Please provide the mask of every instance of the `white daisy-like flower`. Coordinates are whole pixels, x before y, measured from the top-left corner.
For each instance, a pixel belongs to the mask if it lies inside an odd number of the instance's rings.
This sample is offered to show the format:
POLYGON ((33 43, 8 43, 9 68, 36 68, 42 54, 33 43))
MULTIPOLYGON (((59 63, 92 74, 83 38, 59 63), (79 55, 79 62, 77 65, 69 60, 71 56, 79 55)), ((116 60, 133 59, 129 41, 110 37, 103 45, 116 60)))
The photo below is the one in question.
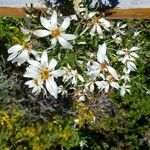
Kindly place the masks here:
POLYGON ((125 33, 124 29, 126 28, 127 24, 122 24, 121 26, 121 22, 118 22, 116 27, 114 28, 116 32, 117 35, 118 33, 122 35, 125 35, 125 33))
POLYGON ((72 82, 70 83, 76 85, 78 80, 78 78, 81 82, 85 82, 84 81, 83 77, 79 74, 78 74, 77 70, 73 70, 70 66, 69 64, 67 67, 63 67, 63 69, 65 72, 63 76, 63 82, 67 83, 65 82, 72 82))
POLYGON ((62 76, 63 76, 64 72, 65 71, 58 69, 59 70, 55 70, 56 64, 57 66, 57 61, 54 59, 51 60, 49 64, 48 61, 48 57, 46 51, 44 51, 41 58, 40 62, 38 61, 30 60, 29 63, 30 63, 29 67, 26 68, 26 73, 25 71, 24 77, 31 78, 35 80, 41 80, 44 85, 49 93, 56 98, 57 98, 58 92, 58 87, 54 79, 59 77, 62 76))
POLYGON ((118 56, 119 55, 123 55, 124 56, 120 58, 119 61, 120 61, 124 64, 128 61, 135 61, 135 58, 139 58, 139 57, 136 53, 136 51, 140 49, 139 47, 134 47, 136 46, 133 47, 130 49, 127 48, 122 50, 117 51, 118 56))
POLYGON ((37 59, 39 59, 39 57, 38 53, 34 50, 33 51, 33 46, 31 42, 29 42, 29 38, 23 45, 19 45, 19 44, 13 46, 8 49, 8 53, 10 54, 8 58, 7 57, 7 61, 12 61, 12 63, 13 63, 17 62, 18 66, 22 65, 24 62, 28 62, 30 59, 30 55, 32 55, 37 59))
POLYGON ((117 89, 121 88, 120 87, 118 83, 114 81, 114 78, 110 75, 111 76, 107 76, 106 79, 107 80, 100 81, 96 81, 95 84, 97 85, 98 89, 103 90, 104 89, 107 94, 110 88, 111 87, 117 89))
POLYGON ((121 76, 120 80, 124 80, 124 82, 130 82, 131 81, 129 76, 131 71, 131 70, 125 67, 123 70, 124 74, 125 75, 121 76))
POLYGON ((116 44, 120 44, 122 41, 121 37, 117 36, 117 34, 113 34, 115 35, 112 35, 112 37, 114 41, 116 44))
POLYGON ((45 92, 46 91, 44 87, 43 86, 43 81, 39 79, 33 79, 31 80, 30 80, 26 82, 25 81, 25 85, 28 85, 29 88, 33 88, 32 90, 32 94, 33 92, 36 96, 37 95, 41 92, 42 88, 45 92))
POLYGON ((72 34, 66 34, 65 31, 69 26, 70 24, 70 18, 68 17, 64 19, 61 25, 59 25, 58 21, 57 12, 54 10, 50 20, 45 19, 47 18, 41 17, 40 20, 42 25, 46 28, 45 30, 43 29, 36 30, 32 33, 35 35, 39 37, 45 37, 50 35, 51 37, 51 45, 49 49, 51 49, 55 47, 58 41, 60 43, 62 47, 69 49, 71 49, 74 47, 67 41, 76 39, 77 36, 72 34))
POLYGON ((63 96, 64 96, 68 94, 67 90, 62 86, 64 85, 60 85, 58 88, 58 93, 59 93, 63 96))
MULTIPOLYGON (((99 74, 99 70, 89 70, 91 69, 86 68, 88 69, 87 74, 89 78, 88 77, 89 81, 85 84, 84 89, 84 91, 91 91, 89 92, 93 93, 95 89, 95 82, 96 82, 98 77, 101 77, 99 78, 105 79, 104 75, 100 73, 99 74)), ((87 66, 88 68, 89 64, 87 64, 87 66)))
POLYGON ((102 26, 105 30, 109 31, 110 26, 111 26, 110 22, 105 19, 105 18, 97 16, 97 12, 91 12, 87 14, 86 13, 85 18, 86 20, 90 20, 89 21, 87 28, 85 30, 89 29, 91 26, 92 28, 90 32, 91 36, 96 36, 94 35, 98 34, 100 38, 103 38, 103 33, 102 26))
POLYGON ((130 88, 132 87, 130 85, 126 85, 125 82, 120 88, 120 94, 123 98, 125 94, 127 91, 130 95, 131 93, 130 88))
POLYGON ((90 72, 98 70, 100 74, 101 73, 104 74, 105 72, 109 72, 117 81, 118 79, 118 75, 115 69, 109 65, 109 61, 107 56, 106 55, 106 50, 107 46, 106 48, 106 43, 105 43, 101 45, 99 45, 99 48, 97 54, 97 58, 98 62, 93 61, 93 64, 90 66, 88 66, 88 69, 92 71, 90 72))

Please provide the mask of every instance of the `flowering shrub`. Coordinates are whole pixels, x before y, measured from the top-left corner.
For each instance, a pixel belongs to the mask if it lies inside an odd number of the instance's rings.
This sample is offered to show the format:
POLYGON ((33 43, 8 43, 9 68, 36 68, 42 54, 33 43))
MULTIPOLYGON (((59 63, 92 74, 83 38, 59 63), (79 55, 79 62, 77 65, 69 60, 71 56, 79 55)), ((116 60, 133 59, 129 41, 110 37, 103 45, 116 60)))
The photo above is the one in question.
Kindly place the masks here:
POLYGON ((73 8, 69 7, 70 11, 64 12, 64 5, 69 4, 64 1, 48 1, 53 8, 48 9, 39 16, 33 13, 27 14, 26 21, 14 27, 17 21, 10 27, 10 21, 5 18, 0 25, 4 31, 9 32, 3 36, 7 39, 8 55, 6 66, 0 63, 0 98, 2 102, 0 116, 0 134, 5 135, 0 140, 0 149, 75 149, 134 149, 139 148, 146 149, 149 141, 148 119, 149 113, 148 97, 149 91, 146 85, 149 80, 147 75, 149 71, 145 64, 149 61, 145 57, 149 58, 147 53, 148 47, 148 38, 143 38, 149 35, 145 28, 149 27, 148 21, 145 27, 143 22, 117 21, 107 20, 107 16, 96 8, 102 2, 98 1, 93 2, 89 7, 87 1, 77 1, 69 2, 73 8), (21 24, 20 31, 17 29, 21 24), (3 84, 6 79, 8 81, 3 84))
MULTIPOLYGON (((119 47, 122 41, 123 36, 125 33, 126 24, 121 25, 118 23, 116 27, 108 21, 98 12, 93 12, 85 11, 81 17, 79 11, 77 15, 67 16, 63 16, 63 14, 58 14, 57 10, 52 10, 49 14, 45 14, 45 17, 41 16, 40 18, 40 22, 42 26, 37 26, 36 29, 29 29, 21 28, 25 38, 22 44, 17 44, 13 46, 8 49, 9 56, 7 60, 18 64, 18 67, 24 63, 29 64, 24 75, 26 77, 32 79, 25 83, 28 87, 32 89, 32 93, 38 94, 42 92, 44 95, 48 96, 49 94, 55 98, 59 97, 58 96, 59 90, 60 85, 66 92, 72 88, 79 90, 87 97, 89 92, 95 94, 101 91, 105 93, 109 93, 116 90, 120 90, 120 95, 124 96, 126 92, 130 93, 130 74, 137 69, 136 66, 136 60, 139 56, 137 54, 140 48, 136 45, 119 49, 112 49, 109 45, 105 39, 106 33, 110 38, 111 45, 115 45, 119 47), (38 40, 41 38, 47 40, 49 47, 41 49, 37 47, 35 50, 33 43, 33 39, 38 40), (72 60, 67 61, 68 57, 67 54, 72 55, 72 60), (55 70, 56 64, 59 64, 60 69, 55 70), (53 52, 56 54, 53 57, 53 52), (81 54, 84 52, 84 56, 81 54)), ((84 101, 84 97, 82 100, 84 101)))

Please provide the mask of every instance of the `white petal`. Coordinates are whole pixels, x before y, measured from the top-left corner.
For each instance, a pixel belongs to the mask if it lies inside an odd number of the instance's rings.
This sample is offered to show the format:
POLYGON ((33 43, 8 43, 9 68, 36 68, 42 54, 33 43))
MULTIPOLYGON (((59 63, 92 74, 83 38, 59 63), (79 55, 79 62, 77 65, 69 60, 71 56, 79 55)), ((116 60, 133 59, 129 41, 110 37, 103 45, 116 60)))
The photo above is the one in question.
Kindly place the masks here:
POLYGON ((140 49, 139 47, 133 47, 129 50, 132 51, 136 51, 140 49))
POLYGON ((54 70, 58 62, 54 59, 52 59, 49 64, 49 68, 48 66, 49 70, 54 70))
POLYGON ((15 45, 13 46, 8 49, 8 53, 18 52, 19 51, 23 49, 23 46, 19 45, 15 45))
POLYGON ((46 87, 49 93, 56 98, 57 98, 58 92, 58 88, 56 83, 53 78, 50 78, 50 79, 46 81, 46 87))
POLYGON ((50 35, 50 31, 46 30, 35 30, 33 33, 34 35, 40 37, 44 37, 50 35))
POLYGON ((93 37, 94 36, 96 31, 96 25, 94 25, 90 33, 93 37))
POLYGON ((100 18, 99 21, 102 27, 103 26, 107 31, 108 29, 111 25, 110 26, 110 22, 103 18, 100 18))
POLYGON ((45 19, 47 18, 41 17, 40 18, 41 24, 47 29, 49 30, 51 27, 50 20, 45 19))
POLYGON ((52 16, 51 17, 51 21, 50 19, 52 26, 57 26, 57 13, 54 9, 52 16))
POLYGON ((139 58, 139 57, 136 53, 133 52, 129 54, 134 57, 139 58))
POLYGON ((77 36, 72 34, 66 34, 62 33, 61 36, 62 37, 67 40, 73 40, 77 38, 77 36))
POLYGON ((96 12, 90 12, 87 17, 87 19, 91 19, 92 17, 96 15, 96 12))
POLYGON ((34 54, 35 59, 39 61, 40 59, 40 57, 38 53, 36 52, 38 51, 32 50, 31 52, 33 56, 34 54))
POLYGON ((7 59, 7 61, 9 61, 13 59, 17 56, 18 53, 16 52, 12 53, 7 59))
POLYGON ((44 65, 48 65, 48 58, 47 53, 48 52, 44 51, 41 58, 41 64, 44 65))
POLYGON ((90 92, 93 93, 94 91, 94 86, 93 82, 90 86, 90 92))
POLYGON ((106 94, 109 90, 110 85, 108 83, 105 88, 105 89, 106 94))
POLYGON ((97 88, 101 89, 105 88, 108 83, 105 81, 96 81, 95 84, 99 87, 97 88))
POLYGON ((66 17, 61 25, 61 28, 63 31, 67 29, 69 27, 70 23, 70 18, 67 17, 67 19, 66 17))
POLYGON ((38 72, 29 72, 27 70, 23 76, 27 78, 38 78, 39 75, 38 72))
POLYGON ((124 88, 121 88, 120 93, 121 96, 123 97, 125 95, 125 91, 126 92, 124 88))
POLYGON ((113 67, 109 66, 107 66, 107 68, 110 74, 117 80, 118 80, 118 75, 116 71, 113 67))
POLYGON ((119 84, 116 82, 111 82, 110 85, 115 88, 118 89, 120 88, 119 84))
POLYGON ((47 49, 52 49, 56 46, 57 42, 57 38, 52 38, 51 43, 51 44, 50 48, 47 49))
POLYGON ((127 66, 129 70, 130 69, 132 71, 136 70, 137 69, 135 64, 132 62, 127 62, 127 66))
POLYGON ((97 54, 97 60, 101 63, 103 63, 105 61, 106 53, 106 43, 101 44, 103 45, 99 45, 98 51, 97 54))
POLYGON ((97 32, 99 35, 103 35, 103 33, 101 28, 98 24, 97 27, 97 32))
POLYGON ((82 82, 84 82, 84 78, 79 74, 77 74, 78 79, 82 82))
POLYGON ((25 81, 25 85, 28 85, 29 88, 35 87, 34 86, 33 80, 30 80, 26 82, 25 81))
POLYGON ((53 77, 57 78, 62 76, 66 73, 65 72, 64 70, 54 70, 56 71, 52 71, 52 73, 53 77))
POLYGON ((28 63, 35 67, 40 68, 43 66, 41 65, 40 62, 33 60, 29 60, 28 63))
POLYGON ((115 53, 119 55, 124 55, 125 53, 125 51, 121 50, 120 50, 115 53))
POLYGON ((63 38, 59 36, 58 39, 59 42, 64 48, 71 49, 73 48, 71 44, 66 40, 63 38))

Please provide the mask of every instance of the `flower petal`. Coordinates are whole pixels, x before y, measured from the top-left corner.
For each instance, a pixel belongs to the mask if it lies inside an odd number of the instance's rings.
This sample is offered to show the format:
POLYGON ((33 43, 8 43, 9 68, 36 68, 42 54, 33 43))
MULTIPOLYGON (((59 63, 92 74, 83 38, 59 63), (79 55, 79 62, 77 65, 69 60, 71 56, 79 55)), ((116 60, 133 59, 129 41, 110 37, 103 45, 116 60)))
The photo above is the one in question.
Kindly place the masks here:
POLYGON ((118 89, 120 88, 119 84, 116 82, 111 82, 110 85, 115 88, 118 89))
POLYGON ((57 98, 58 94, 58 88, 56 83, 53 78, 50 78, 50 79, 46 81, 46 87, 49 93, 56 98, 57 98))
POLYGON ((50 21, 52 25, 53 26, 57 26, 57 12, 54 10, 52 15, 50 21))
POLYGON ((17 56, 18 53, 16 52, 12 53, 7 59, 7 61, 9 61, 13 59, 17 56))
POLYGON ((52 72, 53 77, 57 78, 62 76, 66 73, 65 72, 64 70, 59 70, 61 69, 53 71, 52 72))
POLYGON ((48 58, 47 53, 48 52, 44 51, 41 58, 41 64, 44 65, 48 65, 48 58))
POLYGON ((54 70, 58 62, 54 59, 52 59, 49 64, 48 69, 50 70, 54 70))
POLYGON ((34 35, 40 37, 44 37, 50 35, 50 31, 46 30, 35 30, 33 33, 34 35))
POLYGON ((118 77, 118 75, 116 71, 113 67, 109 66, 107 66, 107 68, 110 74, 117 80, 119 80, 118 77))
POLYGON ((61 36, 62 37, 67 40, 73 40, 77 38, 77 36, 72 34, 66 34, 62 33, 61 36))
POLYGON ((66 18, 65 18, 61 25, 61 29, 64 31, 65 30, 69 27, 70 23, 70 18, 68 17, 66 18))
POLYGON ((71 44, 66 40, 63 38, 59 36, 58 39, 59 42, 64 48, 71 49, 73 48, 71 44))
POLYGON ((40 18, 41 23, 48 31, 51 27, 50 20, 45 19, 47 18, 41 17, 40 18))
POLYGON ((140 49, 141 48, 135 46, 131 48, 130 51, 136 51, 140 49))
POLYGON ((43 66, 41 65, 40 62, 33 60, 29 60, 28 63, 35 67, 40 68, 43 66))
POLYGON ((23 49, 23 46, 21 45, 15 45, 13 46, 8 49, 8 53, 18 52, 19 51, 23 49))
POLYGON ((106 55, 106 43, 101 44, 103 45, 99 45, 98 51, 97 54, 97 60, 101 63, 103 63, 105 61, 106 55))

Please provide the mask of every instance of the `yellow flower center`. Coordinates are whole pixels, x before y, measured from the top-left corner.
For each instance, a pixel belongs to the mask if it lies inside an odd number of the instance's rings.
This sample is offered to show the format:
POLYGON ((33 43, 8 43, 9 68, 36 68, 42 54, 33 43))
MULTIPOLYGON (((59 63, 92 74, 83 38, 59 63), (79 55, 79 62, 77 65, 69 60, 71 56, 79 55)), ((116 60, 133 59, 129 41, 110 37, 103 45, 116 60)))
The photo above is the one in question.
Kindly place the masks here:
POLYGON ((24 45, 24 49, 28 50, 30 53, 33 47, 31 43, 30 42, 26 42, 24 45))
POLYGON ((92 18, 91 21, 92 24, 99 24, 99 17, 96 17, 96 16, 92 18))
POLYGON ((52 30, 52 34, 51 32, 52 37, 58 37, 60 34, 60 29, 58 28, 54 29, 56 30, 52 30))
POLYGON ((48 68, 44 68, 46 69, 41 70, 40 74, 41 76, 42 81, 43 80, 47 80, 49 77, 49 72, 48 68))
POLYGON ((110 76, 106 76, 108 77, 106 78, 109 84, 113 81, 113 79, 112 75, 108 75, 110 76))
POLYGON ((102 63, 100 65, 100 67, 104 72, 107 68, 107 62, 102 63))

